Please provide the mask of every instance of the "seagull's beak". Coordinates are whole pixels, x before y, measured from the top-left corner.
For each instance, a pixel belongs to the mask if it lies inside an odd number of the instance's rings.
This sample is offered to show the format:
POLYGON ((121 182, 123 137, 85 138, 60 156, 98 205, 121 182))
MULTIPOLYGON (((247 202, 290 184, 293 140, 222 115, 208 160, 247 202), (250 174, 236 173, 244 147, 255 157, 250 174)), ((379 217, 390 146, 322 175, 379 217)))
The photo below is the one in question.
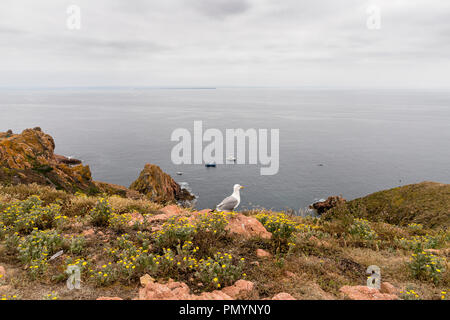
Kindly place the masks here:
POLYGON ((244 189, 245 187, 244 186, 240 186, 240 189, 244 189))

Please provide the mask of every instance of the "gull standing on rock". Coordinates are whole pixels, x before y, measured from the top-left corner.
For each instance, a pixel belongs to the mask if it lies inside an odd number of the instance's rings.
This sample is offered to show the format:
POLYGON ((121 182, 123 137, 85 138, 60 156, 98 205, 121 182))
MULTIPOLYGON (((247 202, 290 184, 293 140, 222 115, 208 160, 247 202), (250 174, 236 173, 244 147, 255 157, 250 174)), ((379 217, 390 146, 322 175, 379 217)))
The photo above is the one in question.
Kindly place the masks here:
POLYGON ((235 184, 233 188, 234 191, 232 195, 224 199, 221 203, 217 205, 216 210, 220 211, 224 211, 228 212, 232 211, 238 207, 240 203, 240 189, 243 189, 244 187, 238 184, 235 184))

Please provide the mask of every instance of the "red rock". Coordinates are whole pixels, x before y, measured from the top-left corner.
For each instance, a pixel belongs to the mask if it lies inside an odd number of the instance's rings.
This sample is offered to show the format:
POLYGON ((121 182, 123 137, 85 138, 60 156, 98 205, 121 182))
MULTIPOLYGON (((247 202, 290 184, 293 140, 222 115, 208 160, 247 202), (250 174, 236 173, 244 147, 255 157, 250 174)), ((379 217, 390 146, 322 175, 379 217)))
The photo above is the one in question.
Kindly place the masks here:
POLYGON ((149 222, 160 221, 164 221, 175 216, 187 215, 189 213, 175 205, 170 205, 161 209, 160 211, 164 213, 156 215, 147 218, 148 223, 149 222))
POLYGON ((380 292, 386 294, 398 294, 398 290, 391 284, 388 282, 382 282, 380 288, 380 292))
POLYGON ((193 296, 193 300, 233 300, 231 297, 221 291, 216 290, 212 292, 205 292, 203 293, 199 296, 193 296))
POLYGON ((82 235, 87 237, 91 237, 95 235, 95 233, 94 229, 90 228, 91 229, 88 229, 84 231, 83 231, 82 235))
POLYGON ((100 297, 95 300, 123 300, 122 298, 118 297, 100 297))
POLYGON ((235 299, 239 296, 243 294, 247 294, 253 291, 254 287, 253 283, 249 281, 240 279, 234 285, 226 287, 222 289, 222 292, 226 294, 232 298, 235 299))
POLYGON ((257 257, 261 258, 270 257, 271 257, 271 254, 265 250, 261 249, 257 249, 256 252, 257 257))
POLYGON ((370 288, 366 286, 343 286, 340 290, 340 292, 344 293, 349 299, 354 300, 398 300, 398 297, 396 295, 392 294, 381 293, 380 291, 374 288, 370 288))
POLYGON ((144 219, 143 215, 142 215, 138 212, 135 211, 130 214, 130 218, 131 218, 129 222, 129 226, 132 226, 136 224, 137 223, 141 224, 144 223, 144 219))
POLYGON ((154 282, 148 282, 147 285, 139 290, 139 300, 232 300, 241 295, 253 291, 254 286, 252 282, 241 280, 237 281, 234 285, 225 288, 221 290, 217 290, 210 292, 205 292, 199 295, 191 294, 188 286, 182 282, 176 282, 170 279, 169 282, 165 284, 154 282))
POLYGON ((139 289, 139 299, 142 300, 191 300, 190 290, 188 286, 184 283, 178 282, 170 282, 167 284, 162 284, 155 282, 148 282, 145 288, 139 289))
POLYGON ((272 300, 297 300, 291 295, 287 293, 283 292, 281 293, 279 293, 272 298, 272 300))
POLYGON ((172 216, 177 215, 181 215, 185 213, 185 211, 181 208, 176 205, 170 205, 166 206, 159 211, 163 212, 165 214, 172 216))
POLYGON ((230 219, 228 224, 225 228, 232 234, 237 234, 242 236, 246 238, 259 237, 265 239, 271 239, 272 234, 266 230, 264 226, 254 217, 248 217, 241 214, 237 214, 230 219))

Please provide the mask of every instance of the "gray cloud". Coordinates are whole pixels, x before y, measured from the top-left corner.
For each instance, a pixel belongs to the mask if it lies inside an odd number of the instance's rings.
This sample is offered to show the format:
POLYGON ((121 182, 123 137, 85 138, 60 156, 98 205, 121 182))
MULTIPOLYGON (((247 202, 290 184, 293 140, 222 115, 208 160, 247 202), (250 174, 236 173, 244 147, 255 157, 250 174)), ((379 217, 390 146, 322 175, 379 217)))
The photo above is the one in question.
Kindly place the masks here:
POLYGON ((253 86, 332 85, 361 86, 424 86, 448 87, 450 82, 450 28, 448 22, 450 2, 446 0, 370 0, 317 0, 313 1, 283 0, 152 0, 95 0, 54 1, 50 0, 2 0, 0 7, 0 86, 61 85, 122 85, 139 86, 184 85, 189 86, 202 85, 220 86, 234 85, 253 86), (66 7, 75 3, 81 7, 81 30, 67 30, 66 25, 66 7), (370 3, 381 7, 381 30, 366 29, 367 7, 370 3))
POLYGON ((225 17, 245 13, 250 7, 250 3, 246 0, 213 0, 215 1, 207 0, 188 0, 188 3, 201 12, 209 16, 222 18, 225 17))

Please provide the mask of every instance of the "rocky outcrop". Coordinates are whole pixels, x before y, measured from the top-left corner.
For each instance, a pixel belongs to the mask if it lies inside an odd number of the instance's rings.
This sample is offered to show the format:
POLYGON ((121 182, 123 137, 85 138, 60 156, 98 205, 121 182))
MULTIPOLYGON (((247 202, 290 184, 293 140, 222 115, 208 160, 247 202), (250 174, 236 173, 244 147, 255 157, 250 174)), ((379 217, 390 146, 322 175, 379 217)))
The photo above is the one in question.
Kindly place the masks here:
POLYGON ((339 196, 330 196, 324 201, 313 203, 310 207, 311 209, 315 209, 316 210, 318 214, 322 214, 335 207, 346 203, 346 201, 343 197, 339 196))
POLYGON ((0 132, 0 183, 10 185, 36 183, 42 185, 48 185, 70 192, 83 191, 91 193, 103 193, 135 199, 142 199, 146 195, 152 200, 158 202, 181 201, 195 199, 188 191, 183 189, 168 175, 163 172, 159 167, 152 165, 147 165, 138 180, 133 183, 134 190, 121 186, 109 183, 93 181, 89 166, 83 166, 81 160, 66 157, 54 153, 55 143, 52 137, 37 127, 33 129, 27 129, 19 134, 14 134, 10 129, 6 132, 0 132))
POLYGON ((181 188, 173 179, 171 176, 163 172, 159 166, 152 164, 146 164, 137 180, 132 183, 129 189, 137 191, 145 195, 149 200, 160 203, 164 203, 192 201, 196 198, 186 190, 181 188))
POLYGON ((52 137, 38 128, 28 129, 19 134, 14 134, 10 131, 4 133, 0 133, 0 182, 8 184, 20 184, 37 183, 43 185, 51 185, 58 189, 62 189, 71 192, 79 190, 87 190, 94 187, 89 166, 85 166, 62 156, 54 155, 55 143, 52 137))
POLYGON ((77 165, 82 164, 82 161, 78 159, 71 158, 60 155, 55 154, 55 158, 57 162, 61 164, 72 165, 77 165))
POLYGON ((366 286, 343 286, 339 291, 343 293, 347 297, 352 300, 398 300, 398 296, 394 294, 388 293, 383 293, 379 290, 375 288, 371 288, 366 286))

